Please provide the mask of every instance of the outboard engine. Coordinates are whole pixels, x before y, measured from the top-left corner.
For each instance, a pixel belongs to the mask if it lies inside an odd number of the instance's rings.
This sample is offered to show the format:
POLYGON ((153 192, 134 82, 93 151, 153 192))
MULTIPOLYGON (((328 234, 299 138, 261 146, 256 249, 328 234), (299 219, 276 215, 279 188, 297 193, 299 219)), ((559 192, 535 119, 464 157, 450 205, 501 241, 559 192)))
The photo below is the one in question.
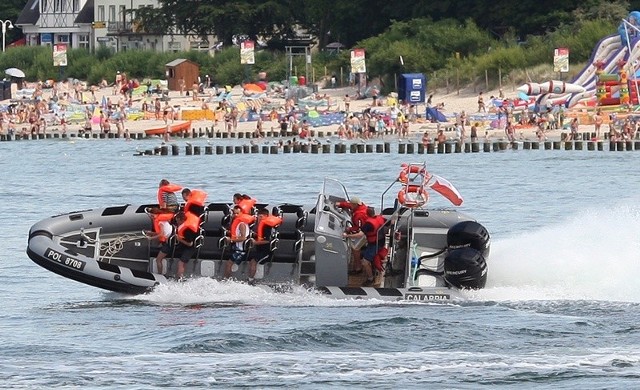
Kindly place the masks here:
POLYGON ((447 233, 447 246, 451 249, 470 247, 480 252, 484 258, 488 258, 490 250, 490 235, 484 226, 474 221, 464 221, 458 223, 450 228, 447 233))
POLYGON ((477 289, 483 288, 486 284, 487 270, 486 257, 488 257, 490 250, 490 236, 486 229, 481 225, 474 221, 463 221, 451 227, 447 234, 448 251, 444 261, 444 279, 451 285, 458 288, 477 289))
POLYGON ((484 287, 486 283, 487 273, 487 266, 484 258, 478 250, 468 247, 449 250, 444 261, 444 279, 451 285, 458 288, 475 289, 480 289, 484 287))

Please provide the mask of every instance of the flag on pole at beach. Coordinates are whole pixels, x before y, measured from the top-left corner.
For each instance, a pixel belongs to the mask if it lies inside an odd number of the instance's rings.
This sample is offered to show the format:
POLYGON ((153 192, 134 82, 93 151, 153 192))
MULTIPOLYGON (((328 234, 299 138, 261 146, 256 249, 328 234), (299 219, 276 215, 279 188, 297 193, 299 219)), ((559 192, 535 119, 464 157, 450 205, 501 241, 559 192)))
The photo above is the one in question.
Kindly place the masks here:
POLYGON ((430 187, 435 191, 442 195, 447 199, 454 205, 459 206, 463 203, 463 199, 461 195, 455 187, 447 180, 441 177, 436 175, 432 175, 430 187))

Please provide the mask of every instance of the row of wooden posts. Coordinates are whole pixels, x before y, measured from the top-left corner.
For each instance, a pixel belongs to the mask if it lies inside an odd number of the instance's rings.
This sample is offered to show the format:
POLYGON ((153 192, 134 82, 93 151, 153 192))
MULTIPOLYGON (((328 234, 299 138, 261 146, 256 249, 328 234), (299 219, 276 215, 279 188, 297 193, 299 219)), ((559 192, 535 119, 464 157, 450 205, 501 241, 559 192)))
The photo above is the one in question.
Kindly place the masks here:
MULTIPOLYGON (((522 149, 527 150, 553 150, 624 151, 640 150, 640 140, 632 141, 607 142, 603 141, 525 141, 521 143, 501 141, 477 143, 479 142, 461 144, 452 142, 424 145, 420 143, 398 143, 397 148, 397 154, 437 154, 466 153, 493 152, 522 149)), ((201 146, 189 144, 183 147, 185 155, 260 154, 299 153, 321 154, 334 153, 338 154, 351 153, 392 153, 391 142, 374 144, 355 143, 321 144, 317 143, 305 144, 261 145, 209 145, 201 146)), ((136 155, 157 155, 164 156, 171 155, 176 156, 181 154, 179 144, 163 145, 137 153, 136 155)))
MULTIPOLYGON (((112 139, 125 137, 125 135, 116 133, 71 133, 49 132, 47 133, 37 133, 15 134, 11 135, 7 134, 0 134, 0 141, 25 140, 60 139, 72 139, 76 138, 97 139, 112 139)), ((255 132, 232 132, 216 131, 209 128, 200 129, 193 128, 192 130, 171 135, 172 137, 185 138, 206 138, 229 139, 251 139, 256 138, 255 132)), ((290 131, 283 135, 278 131, 270 131, 265 133, 265 136, 269 138, 286 137, 295 137, 295 134, 290 131)), ((148 136, 140 131, 129 135, 130 139, 135 139, 158 138, 158 135, 148 136)), ((332 137, 334 132, 317 131, 311 130, 311 137, 332 137)))
MULTIPOLYGON (((25 140, 60 139, 89 138, 98 139, 105 139, 124 138, 126 134, 93 132, 89 133, 62 133, 55 131, 46 133, 6 134, 0 134, 0 141, 25 140)), ((172 137, 177 138, 246 139, 255 139, 257 135, 253 132, 227 132, 205 127, 206 128, 193 128, 189 131, 173 134, 172 137)), ((283 135, 280 131, 269 131, 264 134, 266 138, 294 137, 297 136, 290 131, 283 135)), ((336 133, 329 131, 324 131, 310 130, 310 138, 321 138, 334 136, 336 133)), ((577 140, 582 140, 587 141, 596 138, 596 132, 585 132, 578 134, 577 140)), ((142 132, 136 132, 128 135, 132 139, 137 139, 158 138, 158 135, 149 136, 142 132)), ((565 140, 567 133, 561 133, 561 141, 565 140)), ((636 139, 640 139, 640 131, 636 135, 636 139)), ((605 141, 608 137, 608 133, 604 133, 605 141)), ((385 135, 391 135, 391 133, 385 133, 385 135)))

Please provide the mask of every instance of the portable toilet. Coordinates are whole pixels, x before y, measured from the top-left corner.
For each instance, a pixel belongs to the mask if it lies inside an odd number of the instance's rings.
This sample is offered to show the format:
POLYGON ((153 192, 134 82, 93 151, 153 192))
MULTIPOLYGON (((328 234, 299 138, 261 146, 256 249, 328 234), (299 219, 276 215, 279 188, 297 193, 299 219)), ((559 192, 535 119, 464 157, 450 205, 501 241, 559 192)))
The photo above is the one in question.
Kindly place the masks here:
POLYGON ((411 104, 416 104, 425 102, 426 92, 426 76, 421 73, 408 73, 406 74, 401 74, 400 77, 398 89, 398 98, 402 100, 403 102, 411 104))

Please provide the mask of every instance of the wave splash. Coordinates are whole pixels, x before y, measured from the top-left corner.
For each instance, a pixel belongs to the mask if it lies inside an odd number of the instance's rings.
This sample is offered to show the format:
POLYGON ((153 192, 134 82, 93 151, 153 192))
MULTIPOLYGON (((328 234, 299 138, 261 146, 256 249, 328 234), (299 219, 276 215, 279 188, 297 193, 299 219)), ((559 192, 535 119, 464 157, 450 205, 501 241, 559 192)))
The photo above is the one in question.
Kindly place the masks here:
POLYGON ((585 210, 536 231, 524 232, 512 237, 492 243, 487 289, 470 293, 471 298, 483 300, 586 300, 640 302, 640 285, 637 281, 640 274, 640 243, 637 233, 640 229, 640 207, 629 203, 607 207, 585 210))

